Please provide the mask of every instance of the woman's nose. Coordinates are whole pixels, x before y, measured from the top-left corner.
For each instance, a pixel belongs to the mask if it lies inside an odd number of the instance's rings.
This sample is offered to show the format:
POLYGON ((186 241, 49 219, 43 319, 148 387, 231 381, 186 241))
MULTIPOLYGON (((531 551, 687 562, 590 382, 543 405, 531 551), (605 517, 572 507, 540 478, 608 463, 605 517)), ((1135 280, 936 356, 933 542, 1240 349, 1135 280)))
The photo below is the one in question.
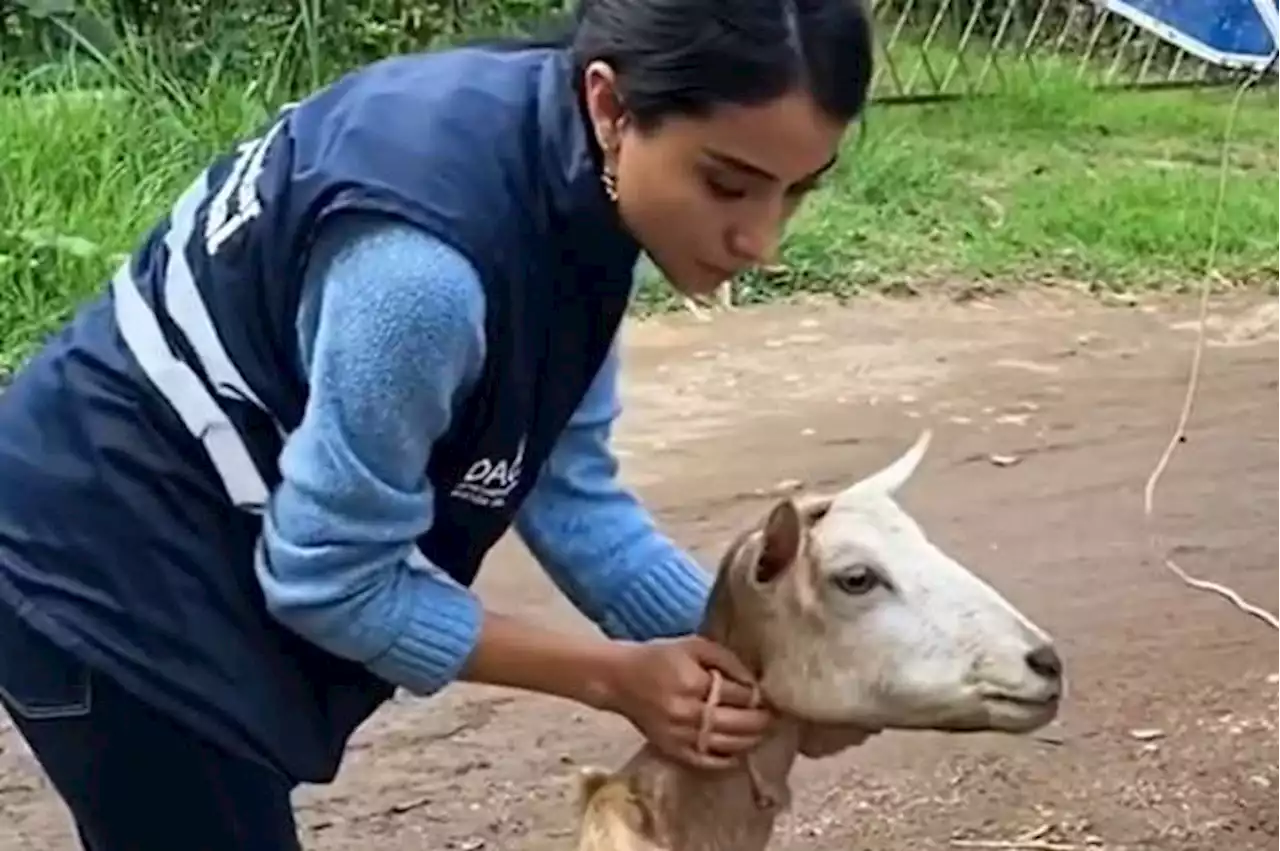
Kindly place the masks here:
POLYGON ((780 229, 771 223, 762 223, 756 226, 735 228, 729 235, 729 248, 734 257, 752 264, 765 265, 773 262, 777 255, 780 239, 780 229))

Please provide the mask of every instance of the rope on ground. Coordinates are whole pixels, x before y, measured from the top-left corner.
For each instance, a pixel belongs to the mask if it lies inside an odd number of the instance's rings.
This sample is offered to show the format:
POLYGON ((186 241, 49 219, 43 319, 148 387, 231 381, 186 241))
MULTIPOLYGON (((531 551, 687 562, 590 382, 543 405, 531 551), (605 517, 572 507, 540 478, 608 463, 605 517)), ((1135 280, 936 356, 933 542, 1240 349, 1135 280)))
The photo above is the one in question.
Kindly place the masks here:
POLYGON ((1228 180, 1229 150, 1236 118, 1245 93, 1267 70, 1250 76, 1237 89, 1228 113, 1220 154, 1218 189, 1206 261, 1206 272, 1200 292, 1197 335, 1190 368, 1189 378, 1179 419, 1170 440, 1147 481, 1144 491, 1144 511, 1153 550, 1161 555, 1165 567, 1184 583, 1192 588, 1221 595, 1241 611, 1266 623, 1280 632, 1280 622, 1274 614, 1243 599, 1240 594, 1230 587, 1190 575, 1169 556, 1153 526, 1155 489, 1178 445, 1184 441, 1199 382, 1207 334, 1208 305, 1214 279, 1220 277, 1215 268, 1228 180))

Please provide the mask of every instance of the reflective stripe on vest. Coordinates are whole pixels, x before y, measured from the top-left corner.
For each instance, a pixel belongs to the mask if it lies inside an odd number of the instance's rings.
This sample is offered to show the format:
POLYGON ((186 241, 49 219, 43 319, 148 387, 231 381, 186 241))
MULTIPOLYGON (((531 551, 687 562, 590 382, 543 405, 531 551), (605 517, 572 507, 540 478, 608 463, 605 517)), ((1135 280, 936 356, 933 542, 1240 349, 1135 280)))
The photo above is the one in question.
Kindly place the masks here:
MULTIPOLYGON (((154 387, 174 409, 190 433, 201 442, 234 506, 260 515, 271 493, 242 437, 195 371, 176 356, 164 335, 157 316, 140 291, 126 259, 112 279, 115 318, 126 345, 154 387)), ((212 385, 223 394, 249 402, 268 414, 283 438, 288 436, 272 412, 258 398, 229 357, 197 286, 185 250, 195 236, 195 222, 200 206, 209 196, 208 170, 203 171, 175 203, 164 242, 168 253, 163 284, 169 320, 182 332, 212 385)), ((204 250, 212 256, 227 239, 262 210, 255 186, 267 150, 284 123, 278 121, 262 139, 245 142, 225 181, 211 200, 204 236, 204 250), (228 203, 233 193, 238 194, 236 212, 228 217, 228 203)), ((411 567, 443 573, 414 545, 406 558, 411 567)))
POLYGON ((175 356, 164 337, 157 318, 143 297, 131 275, 127 260, 113 278, 112 285, 116 320, 125 343, 150 381, 176 412, 190 433, 201 441, 234 505, 255 513, 262 511, 268 497, 268 489, 239 433, 190 367, 175 356))
MULTIPOLYGON (((164 243, 167 253, 163 284, 168 317, 186 339, 213 387, 219 392, 249 402, 265 412, 284 436, 275 415, 261 402, 230 359, 195 282, 186 252, 193 239, 200 239, 199 248, 211 257, 234 232, 257 216, 262 208, 256 185, 267 152, 283 125, 282 118, 262 137, 241 143, 228 175, 211 199, 208 170, 202 171, 173 206, 164 243), (204 234, 195 235, 195 222, 201 205, 208 199, 210 205, 204 234), (227 215, 233 194, 236 198, 235 213, 227 215)), ((143 297, 126 260, 112 280, 116 320, 128 348, 159 393, 168 401, 192 435, 201 441, 234 506, 260 514, 270 492, 243 439, 192 368, 177 358, 165 337, 156 314, 143 297)))

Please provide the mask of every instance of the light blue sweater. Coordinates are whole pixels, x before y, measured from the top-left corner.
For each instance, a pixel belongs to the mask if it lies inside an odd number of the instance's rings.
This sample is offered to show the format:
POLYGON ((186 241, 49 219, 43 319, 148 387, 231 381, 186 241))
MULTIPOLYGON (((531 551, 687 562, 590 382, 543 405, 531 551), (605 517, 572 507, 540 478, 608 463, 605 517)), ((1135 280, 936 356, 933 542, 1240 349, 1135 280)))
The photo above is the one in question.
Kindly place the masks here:
MULTIPOLYGON (((306 277, 297 330, 311 394, 301 423, 286 443, 280 461, 283 480, 268 504, 256 568, 269 610, 285 626, 336 655, 360 661, 380 676, 419 695, 435 692, 455 679, 478 637, 481 615, 478 599, 438 569, 418 570, 405 563, 417 537, 431 527, 435 496, 424 472, 433 443, 448 428, 453 412, 478 377, 485 355, 484 294, 475 271, 459 253, 408 225, 378 218, 348 216, 334 221, 315 244, 306 277)), ((616 477, 618 464, 609 447, 610 428, 619 412, 616 349, 609 357, 555 448, 515 523, 516 530, 554 582, 580 611, 610 636, 638 639, 689 633, 697 627, 709 588, 709 575, 657 529, 649 514, 616 477)))

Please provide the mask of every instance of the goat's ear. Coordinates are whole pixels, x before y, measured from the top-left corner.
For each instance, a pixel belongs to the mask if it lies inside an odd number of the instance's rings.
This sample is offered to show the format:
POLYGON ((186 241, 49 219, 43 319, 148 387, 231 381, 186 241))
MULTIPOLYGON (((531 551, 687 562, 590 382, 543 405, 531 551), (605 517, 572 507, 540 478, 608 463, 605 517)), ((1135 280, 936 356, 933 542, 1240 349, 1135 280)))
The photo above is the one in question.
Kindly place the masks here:
POLYGON ((820 495, 812 494, 800 498, 797 502, 797 508, 806 526, 811 527, 821 520, 830 510, 834 497, 830 495, 820 495))
POLYGON ((772 510, 764 523, 762 547, 757 561, 756 576, 757 580, 765 583, 770 582, 785 572, 798 558, 802 550, 805 522, 795 503, 789 499, 781 500, 772 510))

